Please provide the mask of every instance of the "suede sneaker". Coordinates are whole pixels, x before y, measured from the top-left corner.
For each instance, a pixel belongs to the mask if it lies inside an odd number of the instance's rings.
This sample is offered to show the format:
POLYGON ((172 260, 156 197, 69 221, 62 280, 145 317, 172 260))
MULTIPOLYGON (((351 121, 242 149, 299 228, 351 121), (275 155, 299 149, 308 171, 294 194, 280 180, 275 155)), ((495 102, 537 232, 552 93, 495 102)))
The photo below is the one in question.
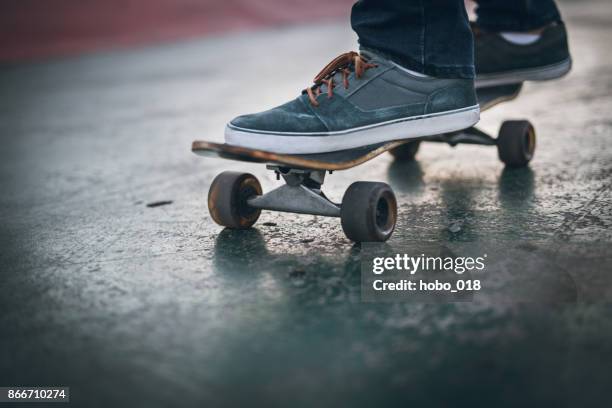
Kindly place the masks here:
POLYGON ((240 116, 232 120, 226 127, 225 140, 228 144, 278 153, 293 154, 321 153, 356 148, 390 141, 408 139, 450 132, 470 127, 479 121, 479 109, 474 88, 474 81, 469 79, 440 79, 417 74, 373 53, 362 51, 345 53, 334 59, 315 77, 313 85, 306 89, 296 99, 264 112, 240 116))
POLYGON ((520 83, 526 81, 541 81, 555 79, 563 76, 571 70, 572 61, 569 53, 566 29, 562 22, 556 22, 544 28, 537 40, 527 44, 519 44, 506 40, 501 33, 487 31, 472 23, 475 41, 475 52, 476 84, 477 88, 520 83))

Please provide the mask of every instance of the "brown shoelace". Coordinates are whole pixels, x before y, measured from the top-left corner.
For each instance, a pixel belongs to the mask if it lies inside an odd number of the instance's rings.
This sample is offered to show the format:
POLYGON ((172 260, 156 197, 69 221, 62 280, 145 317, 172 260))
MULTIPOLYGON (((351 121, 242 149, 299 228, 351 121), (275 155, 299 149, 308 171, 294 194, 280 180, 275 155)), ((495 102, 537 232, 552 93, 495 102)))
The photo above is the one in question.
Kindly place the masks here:
POLYGON ((321 94, 321 86, 326 84, 328 98, 333 97, 333 90, 336 85, 333 78, 336 73, 341 72, 343 85, 346 90, 349 86, 348 77, 350 74, 349 66, 353 64, 356 79, 359 79, 367 69, 378 67, 376 64, 368 63, 362 56, 352 50, 337 57, 324 67, 320 73, 314 79, 314 85, 304 90, 308 95, 310 102, 313 106, 320 106, 315 97, 321 94))

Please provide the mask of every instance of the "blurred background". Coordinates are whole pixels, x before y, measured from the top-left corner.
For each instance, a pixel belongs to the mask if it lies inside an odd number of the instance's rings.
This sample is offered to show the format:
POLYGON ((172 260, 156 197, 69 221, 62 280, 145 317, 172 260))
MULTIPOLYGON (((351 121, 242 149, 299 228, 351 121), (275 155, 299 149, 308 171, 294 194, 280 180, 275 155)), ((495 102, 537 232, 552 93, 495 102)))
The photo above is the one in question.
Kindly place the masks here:
POLYGON ((279 26, 349 17, 351 0, 270 0, 260 1, 238 0, 84 0, 80 1, 70 0, 4 0, 0 5, 0 62, 14 62, 43 59, 47 57, 74 55, 79 53, 188 39, 240 30, 251 30, 268 26, 279 26))

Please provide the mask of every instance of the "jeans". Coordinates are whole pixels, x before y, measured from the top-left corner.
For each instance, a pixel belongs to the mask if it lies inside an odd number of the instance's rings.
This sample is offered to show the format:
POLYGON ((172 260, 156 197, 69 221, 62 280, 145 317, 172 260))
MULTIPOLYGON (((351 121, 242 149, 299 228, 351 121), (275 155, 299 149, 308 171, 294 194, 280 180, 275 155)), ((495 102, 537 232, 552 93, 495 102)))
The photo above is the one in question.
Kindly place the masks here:
MULTIPOLYGON (((475 78, 473 37, 463 0, 359 0, 353 6, 351 16, 352 29, 358 34, 360 48, 365 50, 370 49, 409 69, 432 76, 450 78, 475 78)), ((478 0, 477 24, 485 29, 493 31, 529 31, 560 20, 561 16, 553 0, 478 0)))

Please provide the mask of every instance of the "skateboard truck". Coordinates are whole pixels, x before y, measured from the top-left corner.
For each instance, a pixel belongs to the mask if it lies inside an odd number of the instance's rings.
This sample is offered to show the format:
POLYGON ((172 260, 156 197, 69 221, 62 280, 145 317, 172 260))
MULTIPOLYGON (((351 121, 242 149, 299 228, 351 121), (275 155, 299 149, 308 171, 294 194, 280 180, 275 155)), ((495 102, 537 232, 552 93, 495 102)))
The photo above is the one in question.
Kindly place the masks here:
POLYGON ((437 141, 449 144, 450 146, 454 147, 460 144, 492 145, 496 145, 497 143, 495 138, 475 127, 464 130, 445 134, 430 138, 425 140, 430 141, 437 141))
POLYGON ((220 225, 231 228, 240 229, 248 228, 256 222, 262 210, 267 210, 335 217, 339 217, 346 236, 354 242, 375 241, 384 242, 392 235, 397 219, 397 203, 393 191, 386 183, 374 182, 356 182, 350 185, 343 197, 341 204, 337 204, 328 199, 321 189, 326 174, 326 170, 295 169, 282 166, 268 165, 267 168, 273 170, 285 180, 284 185, 264 194, 257 178, 251 174, 228 171, 219 174, 212 182, 208 196, 209 211, 214 221, 220 225))
POLYGON ((269 210, 335 217, 341 217, 340 204, 334 203, 325 196, 321 189, 326 173, 324 170, 317 170, 313 171, 296 169, 291 169, 279 166, 268 165, 267 168, 274 171, 283 178, 286 184, 271 191, 265 194, 247 199, 248 205, 255 208, 269 210))

